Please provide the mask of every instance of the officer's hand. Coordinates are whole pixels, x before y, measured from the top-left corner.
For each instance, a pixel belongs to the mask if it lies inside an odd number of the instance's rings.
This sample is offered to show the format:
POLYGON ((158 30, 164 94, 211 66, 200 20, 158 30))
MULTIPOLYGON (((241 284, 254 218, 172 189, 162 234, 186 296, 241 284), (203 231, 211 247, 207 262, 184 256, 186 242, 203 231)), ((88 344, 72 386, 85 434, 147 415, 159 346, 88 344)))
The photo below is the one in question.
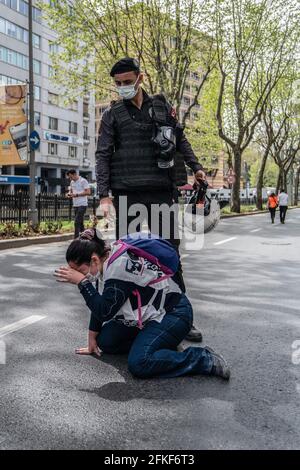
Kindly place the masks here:
POLYGON ((100 200, 99 208, 102 213, 103 211, 103 215, 106 219, 110 213, 111 213, 113 208, 113 204, 111 198, 109 197, 105 197, 101 199, 100 200))
POLYGON ((199 186, 199 182, 207 180, 206 179, 206 175, 204 171, 203 170, 199 170, 195 173, 194 178, 194 185, 199 186))

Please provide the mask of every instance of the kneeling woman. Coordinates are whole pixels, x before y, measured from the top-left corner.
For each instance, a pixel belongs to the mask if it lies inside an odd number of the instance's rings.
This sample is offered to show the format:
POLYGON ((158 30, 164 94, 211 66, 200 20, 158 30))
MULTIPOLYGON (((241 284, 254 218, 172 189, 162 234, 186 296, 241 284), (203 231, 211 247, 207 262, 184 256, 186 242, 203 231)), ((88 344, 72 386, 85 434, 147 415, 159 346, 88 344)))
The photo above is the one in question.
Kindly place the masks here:
POLYGON ((105 242, 98 238, 94 230, 87 230, 71 243, 66 253, 67 267, 62 267, 55 271, 55 275, 59 281, 77 284, 80 292, 91 312, 88 340, 88 347, 76 350, 77 354, 98 354, 102 353, 115 354, 128 353, 128 368, 133 375, 140 378, 161 377, 166 378, 201 374, 219 376, 228 380, 230 372, 225 360, 210 348, 189 347, 183 351, 178 351, 177 347, 191 329, 193 318, 192 306, 186 296, 172 279, 164 276, 159 267, 145 258, 137 256, 128 250, 116 258, 115 253, 120 247, 114 244, 112 251, 105 246, 105 242), (101 295, 93 284, 99 278, 103 278, 101 295))

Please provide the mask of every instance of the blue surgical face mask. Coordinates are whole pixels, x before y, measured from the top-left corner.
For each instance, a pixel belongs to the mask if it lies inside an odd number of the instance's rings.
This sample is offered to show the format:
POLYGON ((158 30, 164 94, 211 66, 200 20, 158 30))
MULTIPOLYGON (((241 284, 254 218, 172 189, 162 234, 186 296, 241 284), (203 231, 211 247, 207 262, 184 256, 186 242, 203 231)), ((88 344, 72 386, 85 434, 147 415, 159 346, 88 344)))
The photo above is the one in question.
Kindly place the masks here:
POLYGON ((122 86, 117 86, 117 91, 122 98, 126 100, 128 100, 133 99, 136 95, 138 91, 138 87, 136 90, 135 87, 135 86, 139 79, 139 77, 138 77, 135 83, 130 85, 122 86))

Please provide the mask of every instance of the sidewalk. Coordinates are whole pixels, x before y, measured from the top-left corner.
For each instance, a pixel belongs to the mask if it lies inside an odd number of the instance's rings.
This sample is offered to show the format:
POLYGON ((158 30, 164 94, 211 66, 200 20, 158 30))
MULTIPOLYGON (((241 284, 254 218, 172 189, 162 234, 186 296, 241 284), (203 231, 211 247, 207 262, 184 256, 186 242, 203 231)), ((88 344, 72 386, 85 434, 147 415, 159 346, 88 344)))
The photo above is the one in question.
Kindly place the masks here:
MULTIPOLYGON (((73 232, 61 234, 54 235, 50 235, 30 237, 15 238, 7 239, 0 240, 0 251, 3 250, 22 247, 31 245, 51 243, 56 242, 60 242, 72 240, 74 236, 73 232)), ((268 213, 268 210, 262 210, 260 211, 245 212, 238 214, 222 214, 221 219, 233 218, 259 214, 268 213)), ((293 206, 288 208, 290 210, 299 208, 299 206, 293 206)))

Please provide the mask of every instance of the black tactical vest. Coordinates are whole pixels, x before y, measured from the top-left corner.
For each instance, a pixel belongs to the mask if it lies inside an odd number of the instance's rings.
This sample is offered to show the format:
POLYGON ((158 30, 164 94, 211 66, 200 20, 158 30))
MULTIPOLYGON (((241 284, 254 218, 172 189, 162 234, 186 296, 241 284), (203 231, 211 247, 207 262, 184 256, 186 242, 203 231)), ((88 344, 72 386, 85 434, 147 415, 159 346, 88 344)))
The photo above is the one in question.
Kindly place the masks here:
POLYGON ((158 189, 171 190, 176 186, 185 184, 187 179, 186 174, 183 156, 176 151, 175 164, 173 168, 166 170, 160 169, 157 164, 157 150, 152 140, 155 130, 155 123, 142 123, 134 121, 131 117, 123 101, 118 101, 112 105, 112 110, 117 126, 117 135, 115 145, 115 150, 111 158, 110 171, 110 186, 112 190, 127 190, 131 191, 144 189, 153 190, 158 189), (179 159, 181 165, 177 164, 179 159))

